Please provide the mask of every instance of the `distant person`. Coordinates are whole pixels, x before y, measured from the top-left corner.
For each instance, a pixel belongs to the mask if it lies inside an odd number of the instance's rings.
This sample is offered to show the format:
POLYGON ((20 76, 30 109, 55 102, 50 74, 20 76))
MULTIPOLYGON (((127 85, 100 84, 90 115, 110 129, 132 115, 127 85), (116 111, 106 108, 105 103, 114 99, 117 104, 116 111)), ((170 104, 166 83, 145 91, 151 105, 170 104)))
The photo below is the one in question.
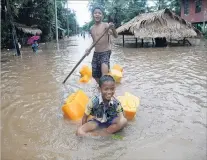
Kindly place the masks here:
POLYGON ((19 49, 21 49, 21 45, 19 41, 18 40, 18 45, 19 49))
MULTIPOLYGON (((115 28, 113 23, 108 23, 102 22, 103 18, 103 12, 101 8, 97 7, 93 9, 92 13, 95 23, 91 28, 90 31, 91 37, 92 35, 93 42, 95 42, 105 30, 105 28, 106 30, 109 26, 110 28, 109 32, 105 34, 95 46, 95 51, 93 55, 92 64, 92 73, 94 79, 95 77, 96 82, 99 83, 99 81, 100 77, 109 73, 110 65, 111 46, 111 42, 110 35, 113 35, 116 39, 118 36, 118 35, 115 28)), ((86 54, 90 54, 89 50, 87 48, 85 52, 86 54)))
POLYGON ((32 45, 33 52, 37 53, 37 52, 39 46, 37 41, 35 40, 32 45))
POLYGON ((118 131, 125 127, 127 123, 127 119, 124 117, 123 113, 123 109, 120 102, 114 97, 115 89, 115 81, 113 77, 109 75, 105 75, 101 77, 99 82, 99 86, 101 93, 100 95, 97 95, 92 98, 86 108, 84 115, 82 119, 82 126, 79 127, 76 133, 77 135, 82 136, 87 136, 89 132, 93 131, 99 127, 104 127, 105 129, 102 133, 105 135, 109 135, 118 131), (94 116, 94 118, 90 120, 87 119, 90 115, 94 116))
POLYGON ((85 40, 85 32, 83 32, 83 37, 85 40))

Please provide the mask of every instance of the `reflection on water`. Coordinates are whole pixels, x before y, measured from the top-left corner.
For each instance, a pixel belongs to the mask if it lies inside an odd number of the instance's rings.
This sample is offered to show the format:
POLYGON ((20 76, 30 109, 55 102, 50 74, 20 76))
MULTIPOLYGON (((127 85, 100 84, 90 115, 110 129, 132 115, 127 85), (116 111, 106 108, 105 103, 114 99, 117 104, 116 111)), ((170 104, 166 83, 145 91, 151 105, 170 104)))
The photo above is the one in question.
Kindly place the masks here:
MULTIPOLYGON (((207 70, 207 50, 204 45, 193 47, 149 48, 123 48, 118 45, 114 46, 111 62, 112 64, 118 63, 124 67, 124 77, 121 84, 117 86, 117 91, 116 95, 121 95, 126 91, 130 92, 141 98, 141 105, 135 120, 129 122, 128 126, 120 133, 125 138, 122 140, 114 140, 110 138, 77 138, 74 133, 80 122, 72 122, 62 116, 61 107, 66 97, 73 92, 80 88, 84 90, 90 96, 97 92, 97 86, 94 81, 86 85, 79 84, 78 69, 68 80, 64 86, 62 82, 72 68, 81 57, 86 49, 92 41, 88 39, 85 40, 80 37, 72 37, 70 41, 64 41, 60 42, 58 51, 57 45, 53 43, 42 45, 41 49, 37 55, 33 54, 30 48, 23 49, 21 58, 12 56, 12 52, 3 53, 1 64, 1 110, 2 124, 1 128, 2 136, 1 146, 2 150, 2 159, 19 159, 23 160, 50 159, 65 160, 94 159, 98 160, 119 159, 123 160, 148 159, 177 159, 181 160, 188 159, 192 160, 196 159, 203 160, 206 158, 206 120, 207 96, 206 92, 207 88, 206 82, 207 70)), ((92 54, 81 63, 90 65, 92 54)))

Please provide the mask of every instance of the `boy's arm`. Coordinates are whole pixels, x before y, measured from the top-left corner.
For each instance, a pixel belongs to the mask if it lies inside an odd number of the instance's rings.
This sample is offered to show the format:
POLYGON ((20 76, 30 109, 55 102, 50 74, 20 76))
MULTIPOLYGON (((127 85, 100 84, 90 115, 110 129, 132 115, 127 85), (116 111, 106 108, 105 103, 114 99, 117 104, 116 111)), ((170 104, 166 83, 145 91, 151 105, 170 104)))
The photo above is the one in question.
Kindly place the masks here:
POLYGON ((117 114, 117 115, 119 118, 123 118, 124 117, 123 112, 123 106, 122 108, 120 101, 119 103, 116 110, 117 114))
POLYGON ((109 30, 109 34, 111 32, 114 37, 117 38, 118 36, 118 34, 113 23, 111 22, 110 21, 109 26, 111 29, 109 30))
POLYGON ((86 123, 87 123, 88 114, 87 116, 84 112, 84 115, 82 119, 82 125, 86 123))
POLYGON ((87 123, 87 119, 91 113, 93 106, 92 101, 90 100, 86 108, 84 115, 82 119, 82 125, 86 123, 87 123))

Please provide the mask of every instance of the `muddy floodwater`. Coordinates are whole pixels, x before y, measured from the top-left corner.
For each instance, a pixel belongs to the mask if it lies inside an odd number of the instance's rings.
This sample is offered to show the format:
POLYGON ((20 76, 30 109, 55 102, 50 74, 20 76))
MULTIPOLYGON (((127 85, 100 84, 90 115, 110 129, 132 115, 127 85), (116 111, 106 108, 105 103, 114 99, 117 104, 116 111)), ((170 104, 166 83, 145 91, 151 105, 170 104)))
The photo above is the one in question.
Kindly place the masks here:
POLYGON ((79 89, 83 89, 90 97, 94 94, 98 92, 96 82, 92 81, 88 84, 80 84, 78 71, 83 64, 91 64, 92 54, 88 57, 68 80, 64 86, 62 82, 73 67, 83 54, 85 49, 90 45, 92 39, 75 36, 66 41, 61 40, 58 47, 55 43, 41 44, 37 55, 33 53, 30 48, 22 48, 22 57, 15 57, 11 51, 3 51, 1 58, 1 156, 2 160, 206 160, 206 149, 207 141, 206 137, 207 90, 207 49, 205 41, 200 43, 195 46, 159 48, 142 48, 126 47, 116 44, 113 47, 111 59, 111 65, 117 63, 124 67, 124 75, 121 84, 117 85, 116 95, 122 95, 127 91, 139 97, 141 103, 135 119, 129 122, 126 128, 118 134, 124 137, 117 140, 110 137, 90 137, 84 138, 76 137, 75 132, 81 121, 74 122, 63 117, 61 107, 68 95, 79 89))

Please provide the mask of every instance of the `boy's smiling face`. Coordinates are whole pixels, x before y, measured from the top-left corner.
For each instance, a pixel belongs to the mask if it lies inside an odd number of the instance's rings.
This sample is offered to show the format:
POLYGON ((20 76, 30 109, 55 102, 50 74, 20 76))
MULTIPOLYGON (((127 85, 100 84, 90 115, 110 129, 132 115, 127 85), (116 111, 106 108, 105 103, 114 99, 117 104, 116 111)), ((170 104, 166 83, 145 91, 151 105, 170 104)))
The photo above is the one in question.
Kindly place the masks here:
POLYGON ((111 81, 106 81, 101 85, 100 89, 102 96, 103 100, 105 100, 110 101, 113 96, 115 92, 115 82, 111 81))
POLYGON ((99 9, 95 9, 93 13, 93 17, 96 23, 97 22, 101 22, 103 17, 103 14, 101 10, 99 9))

